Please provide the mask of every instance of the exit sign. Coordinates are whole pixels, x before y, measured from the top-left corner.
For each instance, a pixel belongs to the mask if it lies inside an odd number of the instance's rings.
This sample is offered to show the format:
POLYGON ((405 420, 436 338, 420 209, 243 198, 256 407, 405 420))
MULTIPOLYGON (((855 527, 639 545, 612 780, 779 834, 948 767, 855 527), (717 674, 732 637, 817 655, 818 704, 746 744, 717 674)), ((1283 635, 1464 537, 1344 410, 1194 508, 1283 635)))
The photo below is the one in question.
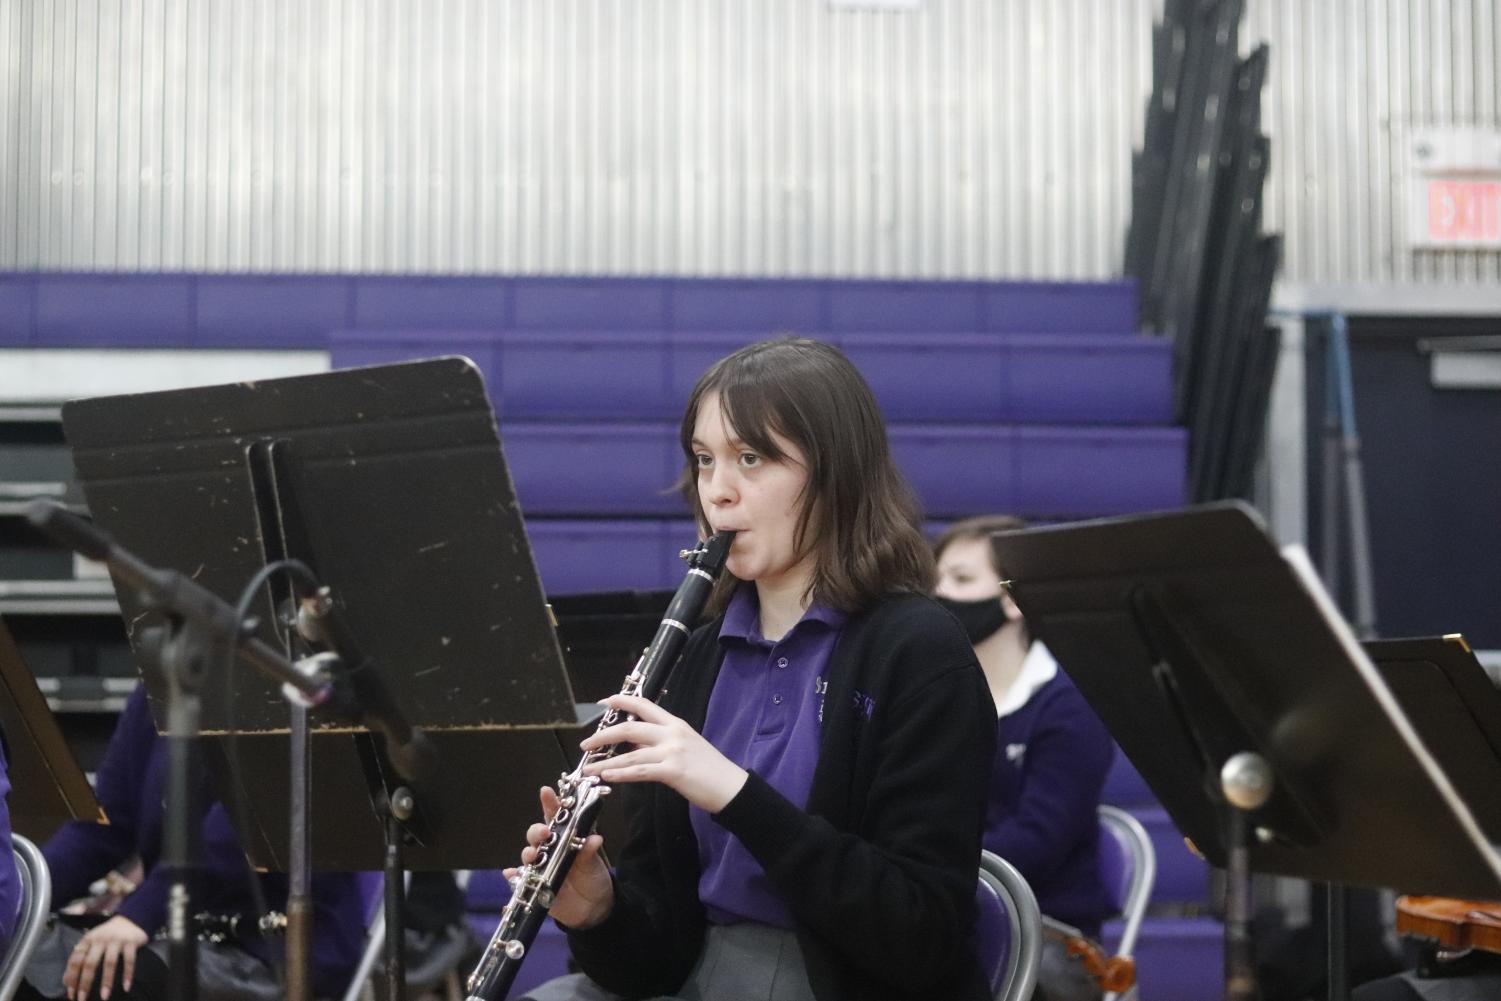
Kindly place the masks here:
POLYGON ((1440 249, 1501 249, 1501 130, 1466 127, 1419 129, 1410 134, 1407 161, 1408 238, 1412 247, 1440 249))
POLYGON ((1451 245, 1501 247, 1501 181, 1477 181, 1441 179, 1428 179, 1427 184, 1427 210, 1424 238, 1433 246, 1451 245))

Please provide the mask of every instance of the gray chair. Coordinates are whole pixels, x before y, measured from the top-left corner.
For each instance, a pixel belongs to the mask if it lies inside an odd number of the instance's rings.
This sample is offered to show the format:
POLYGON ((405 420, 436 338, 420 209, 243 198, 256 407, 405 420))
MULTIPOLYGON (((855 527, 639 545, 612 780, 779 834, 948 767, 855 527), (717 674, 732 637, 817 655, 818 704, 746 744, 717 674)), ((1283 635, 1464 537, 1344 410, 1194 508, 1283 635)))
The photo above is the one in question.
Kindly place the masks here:
POLYGON ((23 836, 12 834, 13 852, 21 886, 21 895, 17 920, 9 949, 0 962, 0 1001, 11 1001, 18 988, 31 957, 36 948, 47 925, 51 902, 51 878, 44 857, 36 845, 23 836))
MULTIPOLYGON (((1100 805, 1099 810, 1101 829, 1100 859, 1102 876, 1124 922, 1122 937, 1115 952, 1120 956, 1132 956, 1156 879, 1156 859, 1154 846, 1144 826, 1127 811, 1111 805, 1100 805)), ((1116 995, 1108 992, 1103 1001, 1115 1001, 1116 995)), ((1134 987, 1126 995, 1135 994, 1134 987)))
POLYGON ((385 940, 385 922, 383 901, 384 875, 380 870, 356 873, 366 921, 366 944, 361 954, 361 958, 341 1001, 363 1001, 366 997, 373 998, 373 992, 370 987, 372 973, 382 960, 385 940))
MULTIPOLYGON (((1123 933, 1114 955, 1101 957, 1108 972, 1106 977, 1121 976, 1134 977, 1134 949, 1156 878, 1156 859, 1154 846, 1144 827, 1128 812, 1112 805, 1101 805, 1098 809, 1100 832, 1098 854, 1099 873, 1109 896, 1124 923, 1123 933)), ((1045 927, 1066 938, 1083 937, 1078 929, 1045 915, 1042 920, 1045 927)), ((1122 992, 1106 991, 1101 1001, 1116 1001, 1120 997, 1135 998, 1137 991, 1134 984, 1122 992)))
POLYGON ((1016 867, 991 852, 982 850, 979 869, 978 898, 981 918, 977 927, 978 951, 996 1001, 1028 1001, 1034 990, 1041 958, 1042 918, 1033 892, 1016 867))
MULTIPOLYGON (((341 1001, 374 1001, 375 995, 372 980, 375 970, 382 967, 385 956, 386 925, 384 911, 384 874, 377 871, 357 873, 365 910, 367 928, 366 943, 359 962, 341 1001)), ((459 1001, 463 997, 462 976, 468 972, 455 969, 442 971, 438 984, 416 984, 412 983, 414 971, 409 968, 407 990, 412 994, 422 993, 441 985, 449 1001, 459 1001)), ((456 871, 456 878, 461 890, 467 884, 470 873, 466 870, 456 871)), ((411 872, 405 874, 405 887, 410 890, 411 872)))

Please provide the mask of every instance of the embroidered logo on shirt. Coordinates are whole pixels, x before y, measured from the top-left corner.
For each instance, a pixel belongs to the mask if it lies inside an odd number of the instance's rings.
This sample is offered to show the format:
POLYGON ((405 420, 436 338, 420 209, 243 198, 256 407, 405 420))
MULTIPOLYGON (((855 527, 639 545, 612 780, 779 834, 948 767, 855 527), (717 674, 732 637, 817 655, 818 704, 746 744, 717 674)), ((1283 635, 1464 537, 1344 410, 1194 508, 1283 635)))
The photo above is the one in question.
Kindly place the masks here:
POLYGON ((853 694, 853 699, 852 704, 855 711, 868 721, 871 718, 874 708, 875 703, 873 698, 856 690, 853 694))
POLYGON ((814 690, 818 697, 818 705, 817 718, 820 723, 823 723, 824 713, 824 700, 827 692, 828 682, 824 679, 819 677, 814 680, 814 690))
POLYGON ((1016 763, 1021 761, 1025 754, 1028 745, 1021 743, 1012 743, 1006 745, 1005 750, 1006 757, 1008 762, 1016 763))

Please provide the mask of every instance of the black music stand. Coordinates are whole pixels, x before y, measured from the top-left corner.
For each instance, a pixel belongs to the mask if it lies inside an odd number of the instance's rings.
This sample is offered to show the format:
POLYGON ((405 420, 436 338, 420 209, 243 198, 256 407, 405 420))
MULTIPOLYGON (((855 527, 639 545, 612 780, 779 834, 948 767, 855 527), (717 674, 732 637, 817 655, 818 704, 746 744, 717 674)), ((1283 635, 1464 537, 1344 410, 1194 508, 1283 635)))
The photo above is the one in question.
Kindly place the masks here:
POLYGON ((1501 694, 1461 635, 1367 641, 1363 645, 1424 744, 1453 783, 1491 843, 1501 843, 1501 694))
MULTIPOLYGON (((1237 503, 998 534, 994 538, 1003 571, 1032 631, 1047 644, 1182 831, 1214 865, 1230 869, 1226 932, 1228 997, 1255 996, 1250 963, 1248 874, 1251 870, 1316 880, 1448 895, 1488 897, 1501 893, 1501 864, 1472 812, 1425 747, 1298 550, 1283 557, 1252 510, 1237 503)), ((1342 943, 1332 942, 1332 956, 1343 956, 1342 943)))
POLYGON ((108 823, 107 817, 65 740, 37 684, 9 630, 0 619, 0 730, 6 741, 10 784, 9 809, 13 831, 41 845, 64 824, 73 820, 108 823))
POLYGON ((580 593, 549 598, 573 692, 582 701, 596 701, 620 692, 624 677, 653 637, 674 593, 671 589, 580 593))
MULTIPOLYGON (((538 817, 536 787, 555 778, 564 758, 556 731, 576 730, 600 710, 574 705, 479 371, 466 359, 450 358, 250 383, 79 401, 63 407, 64 426, 91 513, 117 544, 155 565, 176 569, 231 603, 251 576, 274 559, 299 558, 330 588, 349 630, 407 720, 424 731, 442 757, 438 766, 404 782, 369 734, 338 722, 314 725, 310 744, 316 770, 284 745, 299 722, 272 682, 245 670, 209 673, 202 681, 202 733, 236 740, 246 789, 256 791, 242 836, 253 863, 269 868, 290 864, 306 831, 287 831, 302 811, 280 802, 287 771, 304 784, 313 866, 387 869, 388 974, 393 992, 401 993, 401 878, 407 856, 420 868, 497 867, 516 858, 527 825, 538 817)), ((154 613, 117 581, 117 596, 159 721, 166 683, 140 640, 154 613)), ((261 639, 277 643, 294 595, 278 580, 255 604, 261 639)))
MULTIPOLYGON (((407 869, 492 868, 514 864, 526 826, 536 819, 538 786, 573 768, 579 758, 578 737, 566 739, 567 730, 514 731, 506 736, 505 755, 493 755, 493 733, 433 730, 428 733, 440 762, 462 762, 459 768, 444 767, 420 782, 423 803, 464 803, 464 815, 447 824, 440 814, 426 818, 448 831, 439 851, 422 844, 408 846, 405 855, 407 869), (484 790, 484 808, 474 809, 475 790, 484 790)), ((673 592, 669 591, 621 591, 561 596, 549 600, 572 691, 586 704, 618 692, 623 678, 655 632, 673 592)), ((363 817, 368 793, 347 779, 360 768, 351 743, 342 740, 317 743, 320 770, 313 775, 312 797, 330 814, 363 817)), ((355 822, 340 830, 314 827, 313 854, 326 868, 361 870, 380 868, 384 847, 378 826, 355 822)), ((261 797, 250 802, 250 829, 245 833, 251 856, 274 869, 285 868, 289 823, 286 800, 261 797)), ((255 751, 240 754, 243 789, 272 788, 290 768, 285 741, 242 737, 241 744, 255 751)), ((626 825, 619 811, 606 810, 597 828, 611 846, 623 845, 626 825)), ((218 754, 211 763, 224 781, 228 781, 227 762, 218 754)))

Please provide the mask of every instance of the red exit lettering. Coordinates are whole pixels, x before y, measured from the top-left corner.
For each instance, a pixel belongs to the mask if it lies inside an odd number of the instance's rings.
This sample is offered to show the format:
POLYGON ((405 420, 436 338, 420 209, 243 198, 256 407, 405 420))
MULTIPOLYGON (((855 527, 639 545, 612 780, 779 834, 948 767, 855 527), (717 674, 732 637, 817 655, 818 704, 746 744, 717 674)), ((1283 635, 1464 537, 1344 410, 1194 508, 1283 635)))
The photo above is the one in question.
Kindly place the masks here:
POLYGON ((1428 237, 1436 242, 1501 242, 1501 182, 1493 182, 1435 179, 1428 182, 1428 237))

